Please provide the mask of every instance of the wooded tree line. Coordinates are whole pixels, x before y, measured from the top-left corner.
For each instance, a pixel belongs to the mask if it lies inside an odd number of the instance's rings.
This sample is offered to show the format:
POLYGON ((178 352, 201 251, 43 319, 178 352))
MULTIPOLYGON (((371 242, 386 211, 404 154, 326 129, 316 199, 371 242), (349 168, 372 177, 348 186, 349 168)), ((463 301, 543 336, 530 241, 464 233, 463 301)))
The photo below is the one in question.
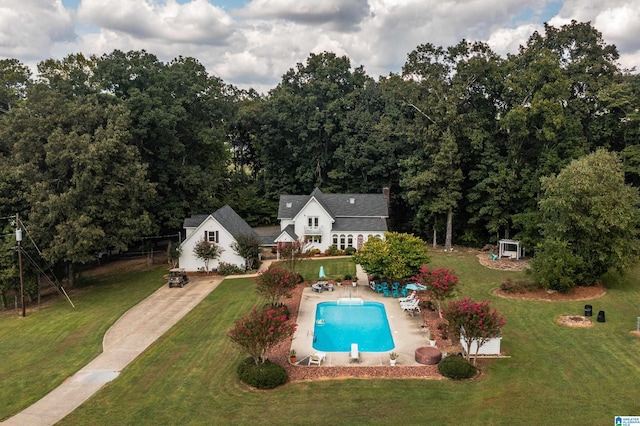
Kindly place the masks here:
MULTIPOLYGON (((560 28, 546 25, 543 33, 534 33, 516 54, 500 57, 485 44, 464 41, 446 48, 424 43, 409 53, 401 72, 374 79, 348 59, 329 52, 313 54, 284 74, 280 83, 267 94, 237 88, 208 73, 196 59, 180 57, 165 64, 146 51, 114 52, 97 57, 76 54, 39 63, 37 76, 15 59, 0 60, 0 218, 20 212, 48 262, 72 265, 86 262, 104 248, 125 249, 143 236, 178 231, 185 216, 212 211, 227 203, 252 225, 274 224, 279 194, 309 194, 316 186, 327 192, 380 192, 384 186, 391 189, 390 226, 394 231, 411 232, 429 240, 478 246, 505 237, 519 237, 531 248, 539 239, 541 178, 555 175, 572 161, 600 148, 618 153, 624 164, 626 182, 640 186, 640 76, 618 66, 618 53, 591 24, 574 22, 560 28)), ((5 233, 14 230, 6 220, 0 224, 5 233)))

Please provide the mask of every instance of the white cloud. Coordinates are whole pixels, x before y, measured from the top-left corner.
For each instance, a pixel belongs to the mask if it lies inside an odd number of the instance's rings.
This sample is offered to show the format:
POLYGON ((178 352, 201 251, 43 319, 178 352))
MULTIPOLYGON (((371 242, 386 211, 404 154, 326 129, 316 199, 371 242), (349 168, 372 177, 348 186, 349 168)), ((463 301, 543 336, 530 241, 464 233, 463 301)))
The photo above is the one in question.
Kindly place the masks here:
POLYGON ((74 25, 71 13, 64 9, 60 0, 55 1, 47 0, 23 0, 19 2, 14 2, 7 0, 0 0, 0 57, 17 58, 26 63, 47 59, 49 54, 56 43, 65 42, 75 39, 74 25))
POLYGON ((106 8, 104 0, 84 0, 78 10, 78 17, 83 20, 95 26, 145 40, 161 40, 166 43, 211 44, 223 44, 233 33, 232 19, 221 9, 212 5, 205 0, 195 0, 186 4, 180 4, 173 0, 169 0, 165 3, 155 3, 145 0, 111 0, 106 8))

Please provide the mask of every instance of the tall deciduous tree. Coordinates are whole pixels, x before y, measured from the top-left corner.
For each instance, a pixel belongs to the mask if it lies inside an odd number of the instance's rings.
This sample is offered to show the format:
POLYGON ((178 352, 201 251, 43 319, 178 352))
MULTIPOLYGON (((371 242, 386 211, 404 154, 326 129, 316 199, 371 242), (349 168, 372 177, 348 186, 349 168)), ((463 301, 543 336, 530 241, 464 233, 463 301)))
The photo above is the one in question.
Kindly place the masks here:
POLYGON ((0 115, 9 111, 18 103, 26 98, 27 86, 31 78, 31 73, 28 67, 15 59, 0 59, 0 115))
MULTIPOLYGON (((592 284, 611 268, 625 270, 637 262, 640 252, 640 197, 637 189, 625 184, 623 168, 618 155, 602 149, 572 162, 556 176, 543 178, 542 183, 543 192, 539 203, 542 214, 542 231, 545 239, 564 241, 577 261, 572 263, 575 273, 575 284, 586 285, 592 284)), ((532 267, 539 272, 545 262, 544 257, 555 255, 551 250, 544 250, 536 255, 532 267)))
POLYGON ((333 53, 324 52, 320 54, 311 54, 304 64, 300 63, 284 75, 280 84, 270 92, 261 115, 263 126, 260 139, 259 152, 260 160, 264 168, 261 174, 267 196, 272 197, 284 192, 303 194, 311 192, 313 188, 325 186, 328 180, 328 173, 334 168, 333 156, 338 146, 344 143, 344 135, 340 124, 346 112, 345 102, 348 95, 365 84, 368 80, 361 66, 352 71, 350 60, 345 56, 339 57, 333 53))
POLYGON ((148 166, 150 181, 156 185, 158 196, 149 208, 159 229, 178 229, 183 219, 193 211, 209 211, 221 203, 227 172, 229 153, 225 144, 226 128, 230 113, 227 88, 220 80, 207 74, 206 69, 193 58, 178 58, 165 65, 154 56, 144 51, 123 53, 119 50, 99 58, 92 79, 111 100, 121 103, 130 111, 132 142, 139 150, 143 160, 148 166))
POLYGON ((141 163, 137 150, 130 145, 129 114, 124 108, 115 106, 102 107, 93 95, 68 99, 43 85, 33 85, 24 108, 15 109, 4 117, 3 139, 11 141, 13 148, 12 160, 16 167, 18 176, 28 190, 25 198, 31 204, 27 216, 29 227, 45 257, 52 263, 63 262, 69 267, 69 279, 73 285, 73 265, 94 260, 96 252, 109 248, 125 250, 130 243, 151 230, 151 221, 144 207, 154 194, 153 186, 147 182, 145 167, 141 163))

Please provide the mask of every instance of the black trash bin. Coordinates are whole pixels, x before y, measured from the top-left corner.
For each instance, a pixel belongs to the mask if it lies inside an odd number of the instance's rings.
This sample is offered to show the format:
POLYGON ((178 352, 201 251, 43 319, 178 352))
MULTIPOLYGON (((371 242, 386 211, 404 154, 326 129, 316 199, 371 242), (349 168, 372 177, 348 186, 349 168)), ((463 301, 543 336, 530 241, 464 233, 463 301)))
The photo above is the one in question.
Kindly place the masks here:
POLYGON ((584 306, 584 315, 585 317, 589 317, 592 316, 592 305, 588 305, 588 304, 584 306))
POLYGON ((605 312, 603 311, 599 311, 597 318, 597 322, 605 322, 605 312))

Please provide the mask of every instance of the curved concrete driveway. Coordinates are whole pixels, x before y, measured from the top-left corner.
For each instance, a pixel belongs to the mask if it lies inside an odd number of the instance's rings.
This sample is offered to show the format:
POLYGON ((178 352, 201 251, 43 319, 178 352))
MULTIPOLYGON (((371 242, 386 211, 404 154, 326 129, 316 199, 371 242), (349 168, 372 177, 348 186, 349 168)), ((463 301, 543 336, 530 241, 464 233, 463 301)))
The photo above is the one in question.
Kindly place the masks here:
POLYGON ((122 369, 131 362, 149 346, 198 304, 220 284, 224 277, 196 277, 183 288, 169 288, 166 284, 123 315, 106 333, 103 339, 103 352, 87 365, 43 398, 21 412, 2 423, 4 425, 34 426, 53 425, 77 408, 104 385, 117 377, 122 369))

